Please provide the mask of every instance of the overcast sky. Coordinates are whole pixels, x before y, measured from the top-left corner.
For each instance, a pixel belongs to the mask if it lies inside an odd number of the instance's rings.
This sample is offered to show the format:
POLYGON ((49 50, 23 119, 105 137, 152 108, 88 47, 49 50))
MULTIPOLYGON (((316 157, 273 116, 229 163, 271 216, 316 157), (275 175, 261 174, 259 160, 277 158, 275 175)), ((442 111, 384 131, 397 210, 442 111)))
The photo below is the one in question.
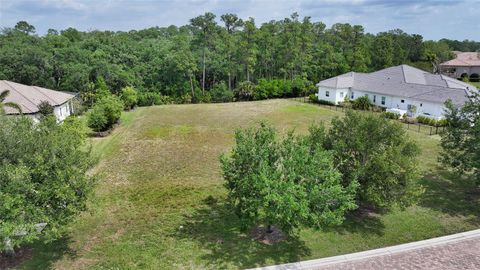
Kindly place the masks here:
POLYGON ((71 27, 81 30, 122 30, 141 29, 154 26, 183 25, 188 23, 189 19, 209 11, 219 16, 225 13, 234 13, 243 18, 253 17, 258 24, 272 20, 280 20, 297 11, 302 16, 311 16, 313 21, 321 21, 330 26, 337 22, 363 25, 367 32, 374 33, 399 28, 409 33, 417 33, 423 35, 425 39, 435 39, 446 38, 462 40, 467 39, 480 41, 480 0, 427 0, 421 1, 401 0, 279 0, 145 0, 0 0, 0 27, 13 27, 17 21, 25 20, 36 27, 38 34, 45 34, 50 27, 59 30, 71 27))

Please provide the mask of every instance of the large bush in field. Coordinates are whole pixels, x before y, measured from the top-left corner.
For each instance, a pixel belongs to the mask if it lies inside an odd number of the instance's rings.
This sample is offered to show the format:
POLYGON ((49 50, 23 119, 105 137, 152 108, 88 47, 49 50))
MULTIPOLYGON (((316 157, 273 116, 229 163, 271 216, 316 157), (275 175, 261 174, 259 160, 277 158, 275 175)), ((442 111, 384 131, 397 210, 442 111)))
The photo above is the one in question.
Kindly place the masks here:
POLYGON ((415 202, 423 190, 417 183, 419 176, 416 164, 416 158, 419 152, 417 145, 409 138, 401 124, 391 121, 377 114, 348 111, 343 118, 336 118, 331 122, 332 126, 328 134, 325 147, 334 152, 335 163, 342 174, 344 186, 354 182, 359 181, 360 186, 357 198, 361 202, 387 208, 395 205, 408 206, 415 202))
POLYGON ((138 99, 138 93, 136 89, 130 86, 128 87, 126 87, 121 90, 121 99, 124 104, 126 110, 127 109, 128 110, 133 108, 137 105, 138 99))
POLYGON ((98 132, 107 130, 117 123, 121 116, 124 106, 122 102, 118 97, 111 95, 102 98, 93 106, 91 110, 87 115, 87 122, 89 127, 98 132))
POLYGON ((223 173, 229 193, 228 198, 245 228, 260 223, 267 225, 276 225, 286 232, 301 226, 314 227, 321 227, 343 223, 345 213, 349 210, 356 208, 354 201, 357 186, 353 180, 344 188, 341 183, 341 173, 335 168, 332 153, 324 150, 322 144, 317 142, 326 136, 321 128, 312 129, 310 136, 295 136, 292 132, 284 138, 277 138, 276 131, 268 125, 263 124, 256 129, 238 130, 235 134, 235 145, 231 153, 221 157, 223 173))
POLYGON ((54 117, 44 117, 39 124, 34 124, 30 118, 24 117, 9 118, 0 116, 0 247, 0 251, 7 251, 13 248, 38 239, 51 240, 58 238, 64 231, 65 225, 84 209, 86 200, 92 189, 93 181, 86 173, 91 164, 90 155, 85 146, 85 130, 81 122, 73 118, 69 118, 61 125, 57 125, 54 117))

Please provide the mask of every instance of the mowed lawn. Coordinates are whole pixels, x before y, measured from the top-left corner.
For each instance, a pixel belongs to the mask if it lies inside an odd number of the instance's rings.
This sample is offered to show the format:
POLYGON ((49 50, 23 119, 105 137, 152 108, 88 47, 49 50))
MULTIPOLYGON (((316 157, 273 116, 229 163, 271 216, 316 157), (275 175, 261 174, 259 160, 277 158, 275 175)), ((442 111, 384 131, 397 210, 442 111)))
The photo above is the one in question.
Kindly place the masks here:
POLYGON ((98 178, 95 197, 91 199, 90 210, 82 215, 71 227, 68 236, 51 244, 34 244, 32 258, 19 268, 96 269, 128 269, 135 268, 158 269, 234 269, 268 265, 329 256, 365 250, 434 237, 478 228, 480 224, 479 196, 472 183, 442 170, 437 162, 439 137, 408 131, 420 144, 423 153, 417 161, 426 175, 421 181, 426 190, 420 204, 403 210, 398 209, 388 213, 363 212, 350 216, 343 226, 318 231, 306 229, 278 245, 266 245, 252 240, 248 232, 241 232, 238 220, 224 203, 226 194, 220 170, 218 156, 232 147, 234 129, 251 126, 265 119, 284 132, 294 128, 298 132, 305 132, 313 121, 328 121, 343 113, 291 100, 268 100, 269 101, 221 104, 174 105, 141 108, 123 115, 121 125, 107 138, 93 140, 93 152, 101 158, 94 172, 98 178))

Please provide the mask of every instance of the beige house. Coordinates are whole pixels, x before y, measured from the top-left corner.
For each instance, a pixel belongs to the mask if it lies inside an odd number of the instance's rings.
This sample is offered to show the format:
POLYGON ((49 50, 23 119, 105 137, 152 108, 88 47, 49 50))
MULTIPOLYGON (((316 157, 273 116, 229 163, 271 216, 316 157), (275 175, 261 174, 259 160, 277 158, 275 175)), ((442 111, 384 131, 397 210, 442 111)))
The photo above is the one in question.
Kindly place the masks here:
MULTIPOLYGON (((14 102, 20 106, 23 114, 31 117, 36 121, 40 118, 38 105, 44 100, 54 107, 54 114, 56 117, 58 122, 62 122, 73 113, 72 99, 73 100, 77 94, 57 91, 35 86, 29 86, 5 80, 0 80, 0 91, 9 90, 10 92, 5 101, 8 102, 14 102)), ((5 107, 6 115, 15 115, 19 113, 18 111, 12 108, 5 107)))
POLYGON ((474 81, 475 80, 479 80, 480 76, 480 52, 455 52, 456 58, 440 64, 440 72, 445 75, 458 79, 467 76, 470 80, 474 81))

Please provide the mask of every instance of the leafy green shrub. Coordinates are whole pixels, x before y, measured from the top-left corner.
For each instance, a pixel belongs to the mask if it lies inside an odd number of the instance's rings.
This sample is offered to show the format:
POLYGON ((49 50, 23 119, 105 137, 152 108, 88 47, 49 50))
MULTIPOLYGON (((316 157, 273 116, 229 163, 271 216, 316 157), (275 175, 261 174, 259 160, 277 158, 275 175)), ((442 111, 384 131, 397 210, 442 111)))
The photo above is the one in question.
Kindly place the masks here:
POLYGON ((234 94, 233 91, 229 90, 227 86, 224 82, 220 82, 222 83, 217 83, 215 84, 210 92, 212 99, 213 102, 229 102, 233 101, 234 94))
POLYGON ((255 84, 249 81, 244 81, 239 83, 237 88, 235 90, 235 95, 237 99, 237 100, 246 101, 251 100, 254 98, 254 94, 256 90, 256 88, 255 84))
POLYGON ((38 106, 38 111, 42 118, 43 117, 49 116, 54 114, 54 107, 47 101, 42 101, 38 106))
POLYGON ((362 96, 352 101, 352 108, 358 110, 370 110, 371 107, 372 109, 373 104, 372 104, 367 96, 362 96))
POLYGON ((35 124, 29 117, 0 117, 0 182, 0 251, 12 252, 14 248, 37 240, 50 241, 57 239, 66 231, 67 224, 85 208, 87 199, 91 193, 94 183, 92 178, 86 174, 92 164, 89 152, 85 146, 86 135, 83 123, 76 118, 69 118, 61 125, 56 124, 56 119, 52 116, 44 117, 39 124, 35 124))
POLYGON ((151 92, 140 92, 138 96, 138 105, 141 106, 154 106, 157 101, 157 100, 161 98, 161 96, 159 93, 151 92))
POLYGON ((272 225, 279 226, 284 232, 289 232, 293 229, 301 226, 318 227, 341 224, 347 211, 357 208, 354 199, 357 186, 354 181, 344 187, 341 183, 341 175, 335 167, 331 152, 324 150, 318 139, 324 137, 324 129, 320 127, 312 128, 309 136, 297 136, 292 133, 282 139, 277 139, 276 131, 270 125, 262 124, 258 129, 237 130, 235 134, 235 140, 236 144, 229 155, 222 155, 221 160, 225 185, 229 192, 228 200, 234 206, 243 226, 252 226, 260 222, 268 226, 272 225))
POLYGON ((121 99, 123 102, 126 110, 127 109, 128 110, 133 108, 137 105, 138 99, 138 93, 136 89, 130 86, 127 87, 123 88, 121 91, 121 99))
POLYGON ((260 79, 257 86, 253 96, 253 100, 260 100, 269 98, 288 97, 293 97, 302 96, 311 93, 315 88, 314 84, 311 81, 298 77, 292 80, 276 79, 260 79))
POLYGON ((397 120, 400 118, 400 114, 395 113, 391 112, 384 112, 383 115, 385 118, 397 120))
POLYGON ((163 96, 159 93, 153 92, 140 92, 138 95, 138 106, 146 106, 161 105, 168 104, 172 103, 172 99, 168 96, 163 96))
POLYGON ((87 114, 87 123, 89 127, 98 132, 101 131, 106 130, 108 125, 108 121, 104 111, 102 107, 98 106, 94 106, 87 114))
POLYGON ((335 103, 334 103, 330 101, 319 99, 315 102, 319 104, 326 105, 335 106, 335 103))
MULTIPOLYGON (((175 102, 179 104, 188 104, 192 103, 192 96, 189 94, 185 94, 181 96, 180 96, 175 99, 175 102)), ((202 99, 198 100, 201 101, 201 100, 202 99)))
POLYGON ((91 110, 87 115, 87 122, 89 127, 98 132, 107 130, 111 128, 119 120, 124 107, 122 101, 116 96, 111 95, 102 98, 93 106, 91 110))
POLYGON ((448 120, 446 119, 441 119, 437 121, 437 126, 442 127, 447 126, 448 124, 448 120))
POLYGON ((416 122, 423 124, 433 126, 445 126, 447 125, 447 121, 446 119, 436 120, 429 117, 423 116, 417 116, 416 120, 418 121, 416 122))
MULTIPOLYGON (((203 95, 199 95, 200 99, 199 97, 199 102, 202 103, 211 103, 212 101, 212 97, 210 93, 209 92, 205 92, 203 95)), ((192 101, 189 103, 193 103, 192 101)))
POLYGON ((335 106, 335 103, 334 103, 330 101, 319 99, 318 98, 315 94, 310 94, 309 97, 310 102, 318 104, 326 105, 335 106))

